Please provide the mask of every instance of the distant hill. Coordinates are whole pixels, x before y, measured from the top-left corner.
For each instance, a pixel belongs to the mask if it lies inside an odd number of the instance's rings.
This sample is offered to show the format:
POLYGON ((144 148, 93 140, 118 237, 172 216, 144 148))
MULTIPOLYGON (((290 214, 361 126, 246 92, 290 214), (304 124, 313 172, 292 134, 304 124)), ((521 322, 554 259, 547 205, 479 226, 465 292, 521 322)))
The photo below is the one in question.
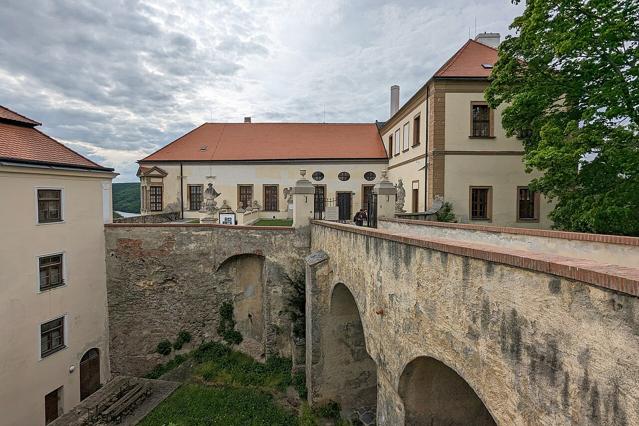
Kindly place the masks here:
POLYGON ((113 210, 131 213, 140 213, 140 183, 113 183, 112 186, 113 206, 113 210))

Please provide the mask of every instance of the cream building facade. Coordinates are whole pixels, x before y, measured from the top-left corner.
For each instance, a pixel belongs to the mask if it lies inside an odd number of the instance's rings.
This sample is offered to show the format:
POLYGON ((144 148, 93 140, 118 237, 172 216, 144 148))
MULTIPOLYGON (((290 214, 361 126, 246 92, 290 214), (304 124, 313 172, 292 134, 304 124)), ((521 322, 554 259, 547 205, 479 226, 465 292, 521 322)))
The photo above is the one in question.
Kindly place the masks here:
POLYGON ((487 223, 504 226, 548 228, 552 225, 547 216, 552 207, 543 197, 530 191, 527 186, 536 175, 526 173, 522 160, 524 152, 521 141, 515 137, 507 137, 501 125, 502 106, 496 110, 489 109, 483 94, 493 65, 497 58, 498 34, 481 34, 474 40, 470 40, 448 61, 439 69, 431 79, 399 109, 399 87, 391 87, 391 117, 379 130, 389 156, 389 176, 394 183, 402 179, 406 192, 405 211, 410 212, 422 212, 432 207, 435 199, 439 198, 451 203, 457 219, 465 223, 487 223))
POLYGON ((68 411, 110 378, 106 294, 105 247, 103 225, 112 221, 111 180, 116 176, 111 169, 102 167, 72 151, 35 129, 38 123, 0 106, 0 198, 9 201, 0 204, 0 264, 0 334, 3 344, 0 348, 0 409, 2 426, 43 425, 68 411))
POLYGON ((359 209, 366 208, 368 195, 387 166, 386 154, 375 124, 318 124, 248 123, 226 124, 207 123, 139 162, 140 166, 138 173, 141 183, 142 212, 146 214, 167 210, 180 211, 185 219, 201 218, 205 215, 200 212, 203 192, 210 182, 220 195, 216 200, 219 208, 225 202, 234 212, 259 209, 251 218, 239 223, 246 224, 259 219, 292 219, 292 199, 290 192, 302 170, 314 185, 318 197, 324 205, 317 205, 315 210, 337 205, 341 220, 350 220, 359 209))

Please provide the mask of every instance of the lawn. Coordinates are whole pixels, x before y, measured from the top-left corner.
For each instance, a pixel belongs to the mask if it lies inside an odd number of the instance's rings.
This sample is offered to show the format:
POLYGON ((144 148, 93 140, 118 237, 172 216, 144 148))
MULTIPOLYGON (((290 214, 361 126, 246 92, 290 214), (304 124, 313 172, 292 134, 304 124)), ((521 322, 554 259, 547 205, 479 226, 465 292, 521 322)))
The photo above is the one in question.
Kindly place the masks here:
POLYGON ((268 359, 266 363, 261 363, 242 353, 233 350, 226 344, 214 342, 204 343, 187 355, 181 355, 171 361, 157 367, 146 377, 157 378, 175 368, 189 368, 189 374, 184 384, 152 411, 139 425, 145 426, 220 425, 292 425, 315 426, 319 424, 319 417, 330 417, 339 422, 339 412, 326 413, 308 409, 307 403, 301 403, 300 407, 291 406, 286 390, 292 385, 301 395, 306 394, 302 375, 291 376, 291 359, 274 356, 268 359))
POLYGON ((259 219, 259 220, 251 225, 258 226, 292 226, 294 220, 290 219, 259 219))

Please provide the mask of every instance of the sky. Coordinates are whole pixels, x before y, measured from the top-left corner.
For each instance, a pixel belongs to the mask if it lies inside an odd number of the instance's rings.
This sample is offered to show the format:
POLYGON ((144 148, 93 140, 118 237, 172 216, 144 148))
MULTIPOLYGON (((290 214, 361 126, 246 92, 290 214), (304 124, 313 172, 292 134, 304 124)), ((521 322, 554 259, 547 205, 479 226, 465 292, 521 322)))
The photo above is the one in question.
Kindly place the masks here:
POLYGON ((0 0, 0 104, 43 123, 41 130, 89 158, 120 173, 115 182, 136 182, 137 161, 204 122, 241 122, 246 115, 256 122, 374 122, 388 119, 390 86, 397 83, 401 88, 400 103, 405 103, 468 38, 483 31, 510 34, 509 23, 524 10, 508 0, 413 0, 391 1, 369 0, 213 0, 83 1, 61 0, 0 0))

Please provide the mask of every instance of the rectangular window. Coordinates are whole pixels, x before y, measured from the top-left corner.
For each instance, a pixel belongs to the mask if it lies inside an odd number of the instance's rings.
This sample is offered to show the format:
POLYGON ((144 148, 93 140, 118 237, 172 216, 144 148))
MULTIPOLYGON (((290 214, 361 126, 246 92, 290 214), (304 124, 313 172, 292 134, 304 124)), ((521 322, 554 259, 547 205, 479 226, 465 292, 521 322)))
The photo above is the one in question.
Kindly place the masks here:
POLYGON ((64 333, 64 317, 62 317, 48 322, 41 325, 41 357, 43 358, 65 348, 64 333))
POLYGON ((198 211, 201 209, 203 196, 203 185, 188 185, 189 209, 189 210, 194 211, 198 211))
POLYGON ((150 186, 149 190, 150 198, 149 202, 150 210, 155 212, 162 211, 163 207, 163 199, 162 201, 163 193, 163 186, 150 186))
POLYGON ((371 199, 371 195, 374 187, 374 185, 362 185, 362 204, 360 208, 362 208, 366 210, 368 207, 369 200, 371 199))
POLYGON ((393 154, 393 134, 389 135, 388 156, 390 158, 391 158, 393 154))
POLYGON ((405 151, 409 149, 409 123, 405 123, 403 127, 403 144, 402 148, 404 152, 405 151))
POLYGON ((38 223, 49 223, 62 221, 62 203, 61 190, 49 189, 37 189, 38 205, 38 223))
POLYGON ((539 197, 538 193, 532 191, 527 187, 518 187, 517 190, 518 203, 517 208, 517 217, 519 221, 537 221, 539 218, 538 211, 539 201, 539 197))
POLYGON ((264 185, 264 210, 273 212, 278 211, 278 185, 264 185))
POLYGON ((253 185, 238 185, 239 198, 238 196, 239 202, 239 207, 246 209, 251 208, 253 201, 253 185))
POLYGON ((399 129, 395 131, 394 146, 394 155, 399 155, 400 151, 400 131, 399 129))
POLYGON ((141 194, 141 209, 142 211, 146 211, 147 209, 147 188, 146 186, 142 186, 141 189, 142 193, 141 194))
POLYGON ((491 122, 491 112, 489 106, 483 103, 472 103, 471 106, 471 137, 492 137, 491 122))
POLYGON ((411 197, 412 205, 412 212, 416 213, 417 212, 419 211, 419 181, 417 180, 412 182, 412 199, 411 197))
POLYGON ((470 216, 472 220, 489 220, 491 217, 491 202, 492 192, 490 187, 470 187, 470 216))
POLYGON ((63 257, 62 253, 57 255, 45 256, 39 258, 39 274, 40 290, 43 291, 52 288, 64 285, 63 270, 63 257))
POLYGON ((61 387, 45 395, 45 424, 49 424, 59 417, 61 413, 61 407, 62 393, 63 387, 61 387))
POLYGON ((420 144, 420 125, 421 127, 420 120, 420 115, 418 115, 414 118, 413 125, 413 146, 416 146, 420 144))

